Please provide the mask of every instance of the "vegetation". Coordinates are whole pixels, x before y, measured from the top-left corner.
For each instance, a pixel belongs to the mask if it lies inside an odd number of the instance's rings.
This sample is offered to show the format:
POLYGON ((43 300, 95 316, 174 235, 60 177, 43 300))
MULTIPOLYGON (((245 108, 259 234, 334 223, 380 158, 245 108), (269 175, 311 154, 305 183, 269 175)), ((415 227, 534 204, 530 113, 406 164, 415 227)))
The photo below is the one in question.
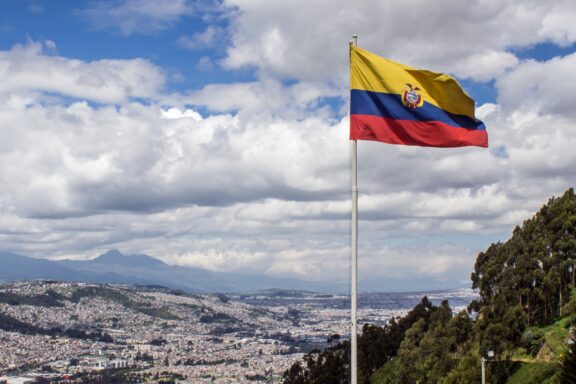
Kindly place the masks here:
POLYGON ((564 356, 562 362, 561 372, 559 376, 559 384, 576 384, 576 337, 573 336, 564 356))
POLYGON ((33 335, 63 336, 71 338, 89 340, 94 340, 104 342, 113 342, 113 339, 107 334, 99 330, 88 332, 81 330, 69 328, 70 329, 64 329, 57 327, 46 329, 23 322, 4 313, 0 313, 0 329, 11 332, 16 332, 24 334, 33 335))
POLYGON ((74 291, 71 296, 70 300, 75 303, 77 303, 83 298, 101 297, 109 300, 113 301, 122 305, 128 305, 132 302, 129 297, 116 290, 104 287, 103 286, 95 287, 90 286, 90 287, 79 288, 74 291))
MULTIPOLYGON (((84 287, 74 291, 70 297, 66 297, 57 293, 52 290, 48 290, 45 295, 21 295, 8 292, 4 292, 0 293, 0 301, 12 305, 29 305, 59 307, 63 306, 62 301, 68 300, 77 303, 83 298, 94 297, 100 297, 118 303, 129 309, 154 317, 170 320, 179 320, 179 318, 171 313, 166 308, 153 307, 148 303, 144 303, 133 301, 126 295, 114 289, 103 287, 84 287)), ((46 329, 23 322, 4 313, 0 313, 0 329, 7 331, 17 332, 25 334, 56 336, 63 336, 78 339, 89 339, 104 342, 112 342, 113 340, 109 335, 99 330, 95 330, 88 332, 84 330, 71 328, 65 329, 57 327, 46 329)))
POLYGON ((561 198, 553 198, 532 218, 524 222, 523 226, 515 228, 511 239, 504 243, 492 244, 486 251, 479 254, 471 277, 474 288, 479 289, 482 305, 480 314, 490 318, 502 319, 505 313, 497 313, 497 309, 504 305, 511 309, 515 308, 522 309, 525 325, 546 325, 562 315, 562 307, 568 300, 571 290, 576 287, 576 198, 571 188, 561 198))
POLYGON ((43 329, 21 321, 10 316, 6 314, 0 312, 0 329, 10 332, 16 332, 24 334, 40 334, 44 331, 43 329))
POLYGON ((0 292, 0 303, 5 303, 11 305, 30 305, 34 306, 55 307, 62 307, 63 305, 59 300, 60 298, 58 294, 53 291, 49 291, 43 295, 29 295, 31 296, 17 294, 10 292, 0 292))
POLYGON ((179 320, 181 319, 164 308, 152 307, 147 303, 136 302, 132 300, 126 295, 116 290, 104 287, 86 287, 84 288, 79 288, 72 293, 70 300, 76 303, 80 301, 82 298, 99 297, 115 302, 127 308, 144 314, 153 317, 155 317, 167 320, 179 320))
MULTIPOLYGON (((553 198, 530 219, 514 229, 512 236, 508 241, 493 244, 478 255, 471 278, 473 288, 478 290, 480 298, 472 302, 466 310, 454 315, 447 301, 435 307, 425 298, 404 318, 394 319, 384 327, 365 325, 359 339, 359 382, 377 384, 429 383, 434 384, 476 384, 479 380, 481 356, 486 356, 488 350, 494 351, 494 357, 486 362, 488 382, 493 384, 508 383, 574 383, 576 365, 573 348, 567 349, 567 335, 576 318, 576 197, 570 188, 562 197, 553 198), (566 350, 561 366, 559 356, 566 350)), ((347 383, 349 367, 349 343, 345 340, 322 351, 313 351, 284 373, 284 384, 325 383, 347 383)))
POLYGON ((216 295, 222 303, 228 303, 230 300, 225 294, 221 293, 217 293, 216 295))
POLYGON ((539 362, 527 363, 519 362, 514 365, 515 373, 507 380, 507 384, 531 384, 556 383, 555 378, 558 371, 558 364, 547 362, 539 362))
POLYGON ((117 290, 99 286, 101 287, 87 287, 76 289, 70 297, 63 296, 52 290, 48 290, 44 295, 22 295, 9 292, 0 292, 0 303, 5 303, 11 305, 27 305, 51 307, 60 307, 64 306, 63 301, 70 301, 77 303, 83 298, 100 297, 117 303, 127 308, 146 315, 167 320, 180 320, 180 318, 171 313, 165 308, 152 307, 149 303, 136 302, 132 300, 126 295, 117 290))
MULTIPOLYGON (((404 317, 400 319, 393 319, 384 327, 378 327, 370 325, 364 325, 362 334, 359 338, 359 353, 360 373, 359 382, 368 383, 371 375, 381 366, 395 356, 404 338, 405 333, 417 323, 426 327, 430 322, 432 315, 438 308, 433 306, 425 296, 420 303, 404 317)), ((284 383, 307 383, 311 384, 332 383, 349 383, 349 356, 350 346, 347 340, 323 351, 315 350, 304 357, 305 366, 299 362, 295 363, 284 375, 284 383)))
POLYGON ((234 318, 224 313, 220 313, 218 312, 211 315, 203 315, 199 318, 199 322, 202 323, 208 324, 218 322, 234 322, 235 320, 234 318))

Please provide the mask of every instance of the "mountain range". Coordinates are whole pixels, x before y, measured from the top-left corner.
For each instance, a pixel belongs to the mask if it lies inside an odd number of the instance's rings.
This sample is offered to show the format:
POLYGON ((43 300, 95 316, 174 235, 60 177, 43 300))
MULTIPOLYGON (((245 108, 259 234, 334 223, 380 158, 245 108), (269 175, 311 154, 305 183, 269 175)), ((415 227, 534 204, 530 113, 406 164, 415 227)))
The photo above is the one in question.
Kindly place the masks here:
MULTIPOLYGON (((117 250, 111 250, 93 259, 87 260, 54 260, 39 259, 8 252, 0 252, 0 281, 47 279, 92 283, 120 283, 142 285, 159 285, 191 292, 242 292, 272 289, 294 289, 321 292, 344 293, 349 291, 347 282, 339 281, 306 281, 302 279, 273 277, 264 275, 229 272, 217 272, 195 267, 169 265, 162 261, 147 255, 126 255, 117 250)), ((366 291, 415 291, 459 288, 463 285, 455 281, 419 280, 366 279, 360 282, 360 289, 366 291)))

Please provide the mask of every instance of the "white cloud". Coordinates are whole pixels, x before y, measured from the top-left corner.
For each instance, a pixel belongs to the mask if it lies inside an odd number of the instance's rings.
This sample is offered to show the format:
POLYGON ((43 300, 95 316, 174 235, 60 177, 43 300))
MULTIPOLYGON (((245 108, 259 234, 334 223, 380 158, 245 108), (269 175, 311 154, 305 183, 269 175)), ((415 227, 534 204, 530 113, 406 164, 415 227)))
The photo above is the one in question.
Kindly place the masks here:
POLYGON ((497 83, 499 103, 508 110, 516 110, 547 115, 575 117, 574 105, 575 99, 573 90, 576 85, 576 79, 573 73, 573 69, 576 65, 576 54, 571 54, 563 57, 557 57, 546 62, 538 62, 531 60, 525 61, 514 71, 500 78, 497 83))
MULTIPOLYGON (((46 216, 62 214, 88 214, 109 210, 150 211, 191 204, 215 206, 228 205, 241 201, 252 201, 275 196, 299 200, 317 199, 334 194, 335 185, 345 180, 345 159, 333 148, 327 148, 320 157, 315 151, 326 141, 333 142, 339 137, 344 138, 344 126, 334 127, 314 116, 298 122, 288 122, 267 118, 254 121, 230 115, 211 116, 206 118, 191 110, 163 109, 156 105, 147 106, 137 103, 126 104, 120 107, 93 107, 84 102, 76 102, 66 107, 34 103, 0 108, 0 121, 3 137, 14 138, 8 147, 0 147, 5 189, 14 210, 25 216, 46 216), (32 204, 31 197, 41 190, 51 199, 48 203, 32 204), (341 171, 327 178, 322 175, 339 167, 341 171)), ((346 150, 345 140, 341 149, 346 150)))
MULTIPOLYGON (((572 93, 574 54, 543 62, 521 61, 506 49, 550 41, 566 45, 575 40, 573 27, 564 16, 573 11, 568 2, 525 1, 429 2, 414 0, 393 5, 380 1, 258 2, 238 0, 225 5, 238 7, 230 31, 233 44, 222 64, 229 69, 256 67, 256 80, 243 83, 219 83, 164 96, 165 70, 144 59, 83 61, 47 54, 37 42, 0 52, 0 240, 5 248, 39 256, 92 256, 113 247, 129 253, 148 253, 170 262, 222 270, 239 270, 311 278, 347 278, 348 257, 349 177, 348 121, 344 109, 335 114, 321 102, 329 96, 345 100, 347 92, 347 40, 358 32, 361 46, 408 63, 482 81, 496 79, 498 102, 479 106, 478 113, 488 127, 492 151, 478 148, 441 149, 391 146, 367 142, 359 143, 361 271, 366 277, 414 275, 466 279, 476 252, 507 235, 551 196, 573 185, 576 137, 572 93)), ((111 18, 99 28, 115 28, 125 34, 156 32, 190 14, 189 4, 177 2, 154 15, 161 3, 144 2, 143 9, 128 13, 135 3, 127 1, 94 6, 93 21, 111 18)), ((220 37, 209 28, 195 38, 193 48, 208 47, 220 37)), ((205 58, 198 64, 210 70, 212 62, 205 58)))
POLYGON ((227 5, 240 7, 241 11, 233 21, 232 45, 223 64, 228 68, 251 66, 278 76, 309 80, 328 76, 346 79, 347 43, 353 34, 358 34, 360 46, 396 60, 415 66, 439 71, 450 72, 480 80, 494 78, 516 64, 515 57, 505 49, 550 41, 568 44, 576 41, 573 24, 569 15, 575 11, 570 1, 507 1, 493 0, 470 2, 412 0, 394 4, 373 0, 359 2, 337 1, 317 1, 312 4, 303 0, 286 2, 257 2, 246 0, 228 0, 227 5))
POLYGON ((510 69, 518 65, 519 61, 514 55, 508 52, 496 51, 488 51, 482 53, 474 54, 474 53, 462 60, 457 61, 453 66, 453 70, 456 75, 462 77, 472 78, 479 81, 487 81, 500 76, 510 69))
POLYGON ((47 51, 50 53, 51 53, 55 54, 57 49, 56 44, 54 41, 50 40, 46 40, 44 43, 45 46, 47 51))
POLYGON ((558 44, 565 45, 571 45, 576 39, 576 27, 572 21, 573 21, 576 16, 576 9, 573 2, 569 0, 564 0, 562 1, 557 1, 549 5, 549 10, 543 18, 542 25, 538 32, 542 36, 558 44))
POLYGON ((179 96, 173 100, 183 103, 206 106, 213 112, 240 112, 244 114, 262 113, 268 115, 287 117, 301 117, 308 114, 311 109, 316 110, 316 114, 323 114, 322 110, 318 109, 319 99, 329 97, 343 97, 341 91, 330 84, 322 82, 300 82, 287 86, 281 82, 270 77, 263 76, 257 81, 241 83, 232 83, 210 84, 197 91, 192 91, 185 95, 179 96))
POLYGON ((202 119, 201 115, 194 111, 189 109, 183 110, 174 107, 166 110, 162 109, 161 112, 161 117, 167 119, 182 119, 191 118, 196 121, 201 121, 202 119))
POLYGON ((104 103, 120 103, 135 97, 146 98, 154 98, 164 85, 165 79, 163 72, 153 64, 146 60, 141 59, 123 60, 102 60, 87 62, 56 56, 44 55, 42 44, 31 42, 24 46, 17 45, 8 51, 0 51, 0 97, 12 98, 15 94, 29 92, 55 93, 61 95, 104 103))
POLYGON ((210 25, 202 32, 197 33, 190 36, 186 35, 180 36, 177 43, 180 47, 191 50, 201 50, 209 48, 213 46, 219 42, 224 38, 224 30, 210 25))
POLYGON ((196 65, 196 69, 200 71, 201 72, 211 72, 215 69, 215 65, 212 60, 208 57, 204 56, 199 59, 197 64, 196 65))
POLYGON ((468 277, 476 255, 475 250, 453 245, 424 244, 416 246, 405 246, 399 247, 385 246, 372 247, 366 258, 360 261, 361 269, 363 266, 365 278, 384 277, 400 278, 407 277, 414 278, 425 277, 442 278, 448 276, 468 277))
POLYGON ((188 16, 194 14, 194 8, 185 0, 109 0, 91 3, 88 7, 77 11, 76 14, 88 21, 94 29, 111 29, 116 30, 123 35, 129 35, 137 33, 141 33, 148 34, 157 32, 171 27, 184 16, 188 16))

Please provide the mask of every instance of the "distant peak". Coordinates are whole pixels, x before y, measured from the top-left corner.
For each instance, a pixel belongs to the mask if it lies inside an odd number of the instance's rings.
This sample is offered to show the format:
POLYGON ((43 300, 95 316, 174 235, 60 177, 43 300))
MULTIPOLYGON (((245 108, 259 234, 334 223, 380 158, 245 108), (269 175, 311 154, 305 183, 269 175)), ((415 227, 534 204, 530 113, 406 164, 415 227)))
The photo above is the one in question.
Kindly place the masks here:
POLYGON ((117 249, 112 249, 101 255, 100 256, 100 257, 104 256, 109 257, 122 257, 126 256, 117 249))
POLYGON ((97 261, 105 261, 110 262, 126 257, 126 256, 116 249, 111 249, 105 253, 100 255, 93 260, 97 261))
POLYGON ((112 249, 94 259, 93 258, 93 262, 110 264, 123 265, 130 265, 135 267, 142 266, 154 266, 165 265, 165 263, 160 260, 144 254, 130 255, 126 255, 116 249, 112 249))

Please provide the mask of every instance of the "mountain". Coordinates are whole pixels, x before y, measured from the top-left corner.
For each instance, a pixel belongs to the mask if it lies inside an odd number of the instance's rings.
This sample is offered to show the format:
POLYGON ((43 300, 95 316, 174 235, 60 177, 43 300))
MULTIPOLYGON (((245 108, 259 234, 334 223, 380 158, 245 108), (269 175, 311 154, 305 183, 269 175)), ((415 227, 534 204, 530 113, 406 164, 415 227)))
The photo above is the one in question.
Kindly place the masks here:
POLYGON ((71 270, 51 261, 43 259, 37 259, 9 252, 0 252, 0 264, 2 267, 0 270, 0 280, 29 280, 33 279, 46 278, 62 280, 68 280, 74 278, 75 272, 71 270))
MULTIPOLYGON (((54 261, 33 258, 13 253, 0 252, 0 281, 39 279, 48 279, 95 283, 119 283, 149 285, 160 285, 192 292, 241 292, 263 290, 275 288, 289 290, 297 289, 319 292, 344 293, 349 291, 348 282, 314 282, 291 278, 270 277, 265 275, 210 271, 202 268, 169 265, 158 259, 143 254, 126 255, 117 250, 111 250, 93 259, 87 260, 66 260, 54 261)), ((463 285, 455 281, 438 281, 430 279, 359 279, 360 291, 405 291, 403 292, 459 288, 463 285)))
POLYGON ((38 259, 18 254, 6 252, 0 252, 0 281, 26 280, 33 279, 48 279, 78 282, 101 283, 120 283, 144 285, 159 285, 184 290, 190 292, 237 292, 252 291, 276 288, 281 289, 296 289, 320 292, 345 292, 347 288, 346 284, 312 282, 291 278, 280 278, 254 274, 250 274, 215 272, 200 268, 168 265, 162 261, 147 255, 125 255, 117 250, 111 250, 91 260, 68 260, 52 261, 44 259, 38 259))
POLYGON ((164 262, 147 255, 124 255, 119 251, 114 249, 103 254, 94 259, 86 261, 92 265, 99 265, 112 264, 116 266, 122 265, 124 266, 131 267, 135 266, 153 268, 168 266, 164 262))
POLYGON ((57 261, 60 265, 80 272, 102 274, 115 273, 124 276, 124 282, 133 284, 135 276, 146 284, 159 285, 186 290, 192 292, 211 292, 215 291, 228 292, 232 290, 225 276, 218 276, 213 272, 199 268, 171 266, 159 260, 146 255, 125 255, 117 250, 111 250, 91 260, 65 260, 57 261))
MULTIPOLYGON (((39 279, 47 279, 77 282, 87 282, 91 283, 96 282, 122 283, 126 282, 126 277, 112 271, 107 273, 99 273, 95 271, 81 271, 51 260, 33 258, 28 256, 18 254, 9 252, 0 252, 0 264, 2 267, 0 270, 0 281, 28 280, 39 279)), ((132 277, 132 283, 137 284, 145 284, 147 280, 143 280, 137 277, 132 277)))

